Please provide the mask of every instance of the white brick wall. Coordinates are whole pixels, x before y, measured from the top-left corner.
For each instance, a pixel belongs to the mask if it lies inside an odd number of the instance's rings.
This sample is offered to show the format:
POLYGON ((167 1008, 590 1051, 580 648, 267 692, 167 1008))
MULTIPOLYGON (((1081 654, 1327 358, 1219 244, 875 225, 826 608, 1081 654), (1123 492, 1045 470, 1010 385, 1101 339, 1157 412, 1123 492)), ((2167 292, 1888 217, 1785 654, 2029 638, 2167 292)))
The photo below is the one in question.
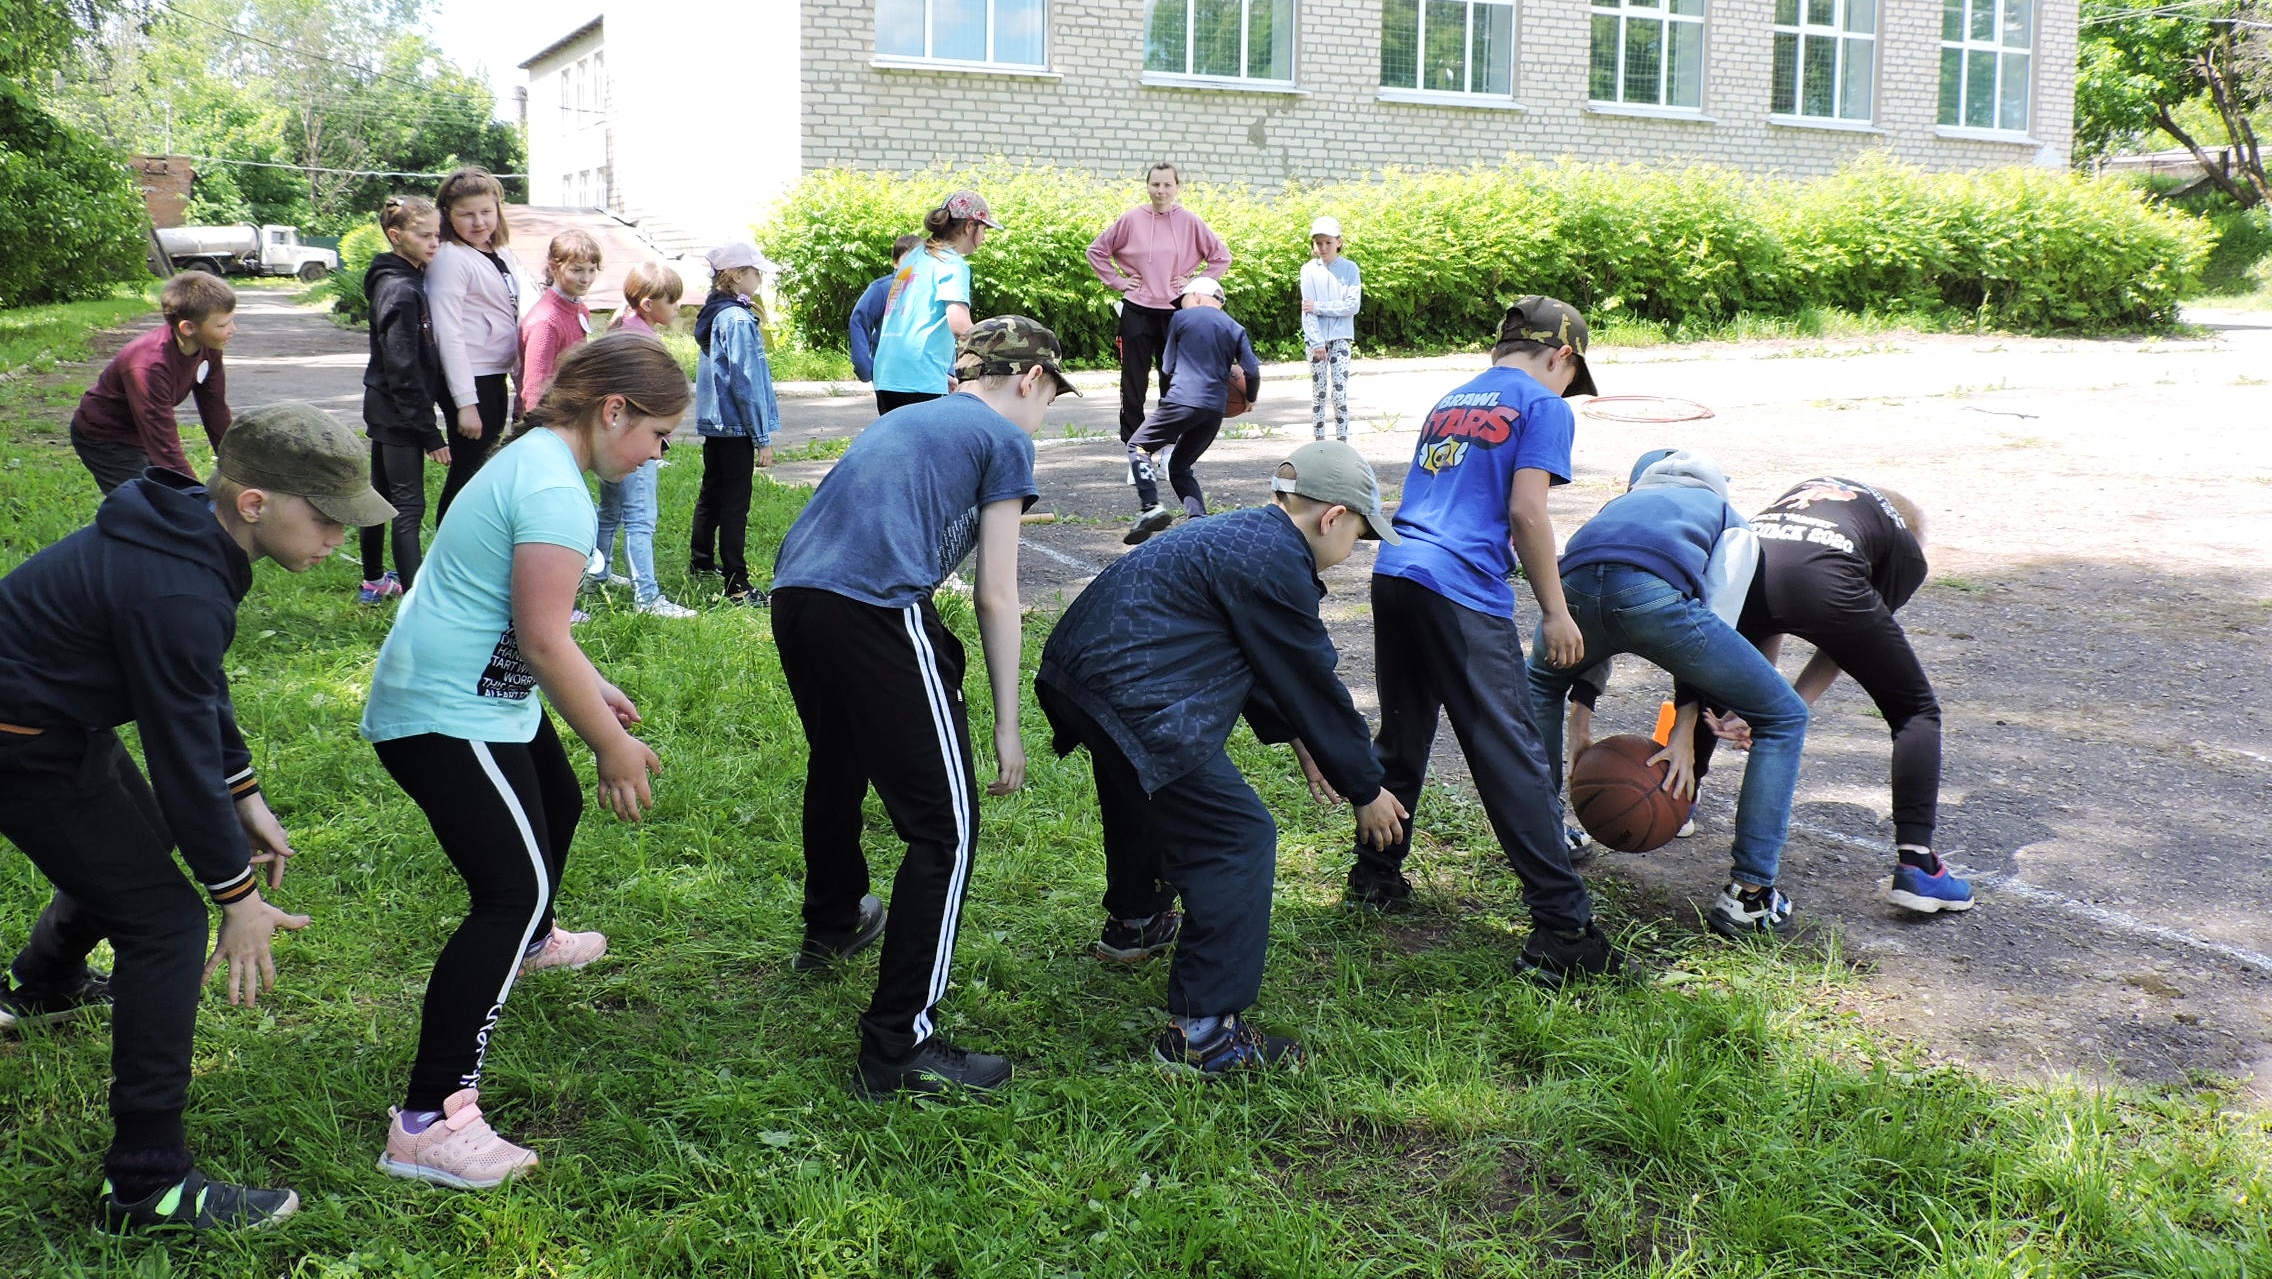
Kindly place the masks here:
POLYGON ((2031 127, 2027 140, 1952 139, 1937 132, 1942 0, 1882 0, 1875 133, 1770 124, 1772 0, 1709 0, 1704 121, 1636 118, 1586 110, 1590 28, 1585 0, 1520 0, 1515 56, 1515 111, 1381 101, 1379 94, 1380 0, 1297 0, 1296 94, 1143 85, 1145 0, 1049 0, 1050 77, 873 66, 875 0, 801 0, 803 165, 902 170, 1002 155, 1126 175, 1133 189, 1148 161, 1177 160, 1190 178, 1262 185, 1343 180, 1391 166, 1436 167, 1496 161, 1507 155, 1648 163, 1715 162, 1755 172, 1822 173, 1874 147, 1926 169, 1951 170, 2034 162, 2066 165, 2070 150, 2077 0, 2043 0, 2038 20, 2031 127))

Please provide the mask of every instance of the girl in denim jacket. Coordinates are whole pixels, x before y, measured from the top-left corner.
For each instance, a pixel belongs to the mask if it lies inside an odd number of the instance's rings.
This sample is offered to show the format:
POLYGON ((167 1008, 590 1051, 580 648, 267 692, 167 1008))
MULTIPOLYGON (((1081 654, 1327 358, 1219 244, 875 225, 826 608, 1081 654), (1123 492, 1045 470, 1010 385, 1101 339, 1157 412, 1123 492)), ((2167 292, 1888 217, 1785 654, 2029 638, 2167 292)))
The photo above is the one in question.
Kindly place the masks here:
POLYGON ((763 341, 761 303, 756 300, 765 260, 751 244, 732 244, 714 249, 706 256, 714 274, 709 293, 695 323, 695 337, 701 353, 696 382, 696 424, 703 441, 703 474, 692 525, 690 573, 721 575, 725 597, 730 603, 763 607, 767 596, 752 589, 744 550, 754 467, 771 467, 779 412, 763 341))

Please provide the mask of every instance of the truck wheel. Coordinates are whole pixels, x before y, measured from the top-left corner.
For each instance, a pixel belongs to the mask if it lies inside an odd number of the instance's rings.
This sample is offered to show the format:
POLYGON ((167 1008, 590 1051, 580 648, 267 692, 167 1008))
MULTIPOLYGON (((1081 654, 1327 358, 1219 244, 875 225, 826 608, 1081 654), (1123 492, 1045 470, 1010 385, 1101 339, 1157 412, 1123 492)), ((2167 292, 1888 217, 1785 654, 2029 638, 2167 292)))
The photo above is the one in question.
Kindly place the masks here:
POLYGON ((316 283, 324 279, 329 273, 328 268, 320 262, 311 261, 303 264, 298 272, 298 279, 306 283, 316 283))
POLYGON ((180 270, 207 274, 218 275, 223 274, 212 261, 204 259, 194 259, 178 264, 180 270))

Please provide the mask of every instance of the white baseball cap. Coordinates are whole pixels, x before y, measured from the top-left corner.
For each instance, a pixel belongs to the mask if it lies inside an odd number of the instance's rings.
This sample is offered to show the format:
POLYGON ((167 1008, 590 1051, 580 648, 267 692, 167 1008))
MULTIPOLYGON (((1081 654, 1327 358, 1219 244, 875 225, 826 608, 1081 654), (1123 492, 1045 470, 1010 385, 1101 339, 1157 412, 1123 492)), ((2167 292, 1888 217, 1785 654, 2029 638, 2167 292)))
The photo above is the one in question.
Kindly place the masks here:
POLYGON ((1313 221, 1309 232, 1312 238, 1322 235, 1338 239, 1342 237, 1342 230, 1337 218, 1330 216, 1320 216, 1313 221))
POLYGON ((1184 285, 1183 294, 1196 294, 1221 299, 1225 296, 1221 283, 1215 278, 1203 275, 1195 275, 1184 285))

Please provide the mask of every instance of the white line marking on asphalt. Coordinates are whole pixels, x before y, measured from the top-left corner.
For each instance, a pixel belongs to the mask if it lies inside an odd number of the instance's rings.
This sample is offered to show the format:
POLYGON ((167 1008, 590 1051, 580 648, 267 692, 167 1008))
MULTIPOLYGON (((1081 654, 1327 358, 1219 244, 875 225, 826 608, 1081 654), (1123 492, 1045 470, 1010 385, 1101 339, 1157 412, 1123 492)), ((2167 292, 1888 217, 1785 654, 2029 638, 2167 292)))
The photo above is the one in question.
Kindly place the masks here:
POLYGON ((1064 553, 1035 541, 1021 537, 1020 545, 1056 562, 1090 577, 1094 577, 1103 571, 1102 566, 1092 564, 1080 558, 1064 553))

